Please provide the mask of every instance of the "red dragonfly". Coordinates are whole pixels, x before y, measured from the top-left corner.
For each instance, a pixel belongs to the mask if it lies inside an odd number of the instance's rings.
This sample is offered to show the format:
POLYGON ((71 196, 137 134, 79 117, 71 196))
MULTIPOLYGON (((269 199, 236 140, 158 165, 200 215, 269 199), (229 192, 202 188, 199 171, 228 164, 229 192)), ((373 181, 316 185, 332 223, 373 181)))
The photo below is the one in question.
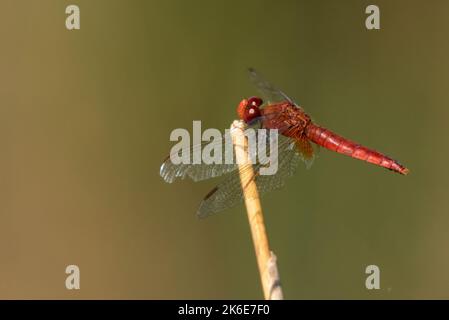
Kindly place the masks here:
MULTIPOLYGON (((262 175, 254 174, 253 178, 260 193, 264 193, 283 186, 287 177, 292 176, 300 160, 304 161, 309 169, 315 157, 315 149, 319 146, 356 159, 362 160, 404 175, 408 174, 409 170, 395 160, 381 153, 358 144, 314 123, 301 107, 285 94, 267 81, 253 69, 249 69, 250 79, 263 96, 267 103, 263 106, 263 100, 258 97, 251 97, 240 102, 237 108, 237 114, 245 123, 267 129, 277 129, 279 133, 278 153, 278 169, 275 175, 262 175)), ((243 192, 240 182, 239 170, 245 170, 245 166, 238 168, 237 164, 172 164, 169 155, 161 166, 160 174, 166 182, 172 183, 176 178, 189 177, 196 181, 212 178, 230 172, 229 176, 220 183, 205 196, 198 210, 197 215, 202 218, 234 206, 243 200, 243 192)), ((202 148, 204 144, 190 147, 190 155, 202 148)), ((264 164, 258 162, 252 165, 256 174, 264 164)), ((220 143, 223 148, 226 138, 213 143, 220 143)))

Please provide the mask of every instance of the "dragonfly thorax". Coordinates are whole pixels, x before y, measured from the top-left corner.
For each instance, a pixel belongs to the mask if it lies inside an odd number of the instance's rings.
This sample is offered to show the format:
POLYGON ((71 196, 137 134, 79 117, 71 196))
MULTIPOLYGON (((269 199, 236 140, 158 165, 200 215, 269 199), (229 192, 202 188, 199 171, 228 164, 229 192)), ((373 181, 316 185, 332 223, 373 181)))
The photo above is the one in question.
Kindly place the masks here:
POLYGON ((302 109, 288 101, 268 105, 262 110, 263 127, 269 129, 278 129, 284 135, 290 137, 298 137, 302 136, 306 128, 311 122, 310 118, 302 109))

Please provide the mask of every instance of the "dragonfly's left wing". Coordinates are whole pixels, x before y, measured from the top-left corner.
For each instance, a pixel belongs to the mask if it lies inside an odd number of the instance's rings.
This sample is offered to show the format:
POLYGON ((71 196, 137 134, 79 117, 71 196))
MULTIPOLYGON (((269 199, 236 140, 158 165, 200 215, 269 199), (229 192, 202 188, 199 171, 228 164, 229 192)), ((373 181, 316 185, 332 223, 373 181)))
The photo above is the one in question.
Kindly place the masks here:
POLYGON ((174 163, 171 158, 178 157, 182 157, 183 150, 172 151, 169 156, 165 159, 160 168, 160 175, 166 182, 171 183, 178 178, 183 179, 187 177, 191 178, 194 181, 199 181, 223 175, 236 169, 237 167, 231 138, 225 135, 211 142, 205 142, 191 146, 187 151, 187 158, 190 160, 185 163, 174 163), (222 150, 222 163, 216 163, 206 164, 202 159, 202 154, 207 148, 210 150, 222 150), (192 163, 195 157, 201 158, 201 163, 197 164, 192 163), (226 161, 226 159, 230 159, 230 161, 226 161))
MULTIPOLYGON (((294 140, 284 137, 280 135, 278 147, 278 171, 273 175, 262 175, 258 174, 263 166, 260 162, 252 166, 254 173, 253 179, 256 183, 259 193, 262 194, 281 187, 285 184, 286 179, 294 174, 300 160, 300 156, 297 150, 294 140)), ((246 165, 232 173, 224 180, 207 194, 201 203, 197 212, 198 217, 203 218, 231 207, 232 207, 243 201, 243 191, 240 180, 240 171, 245 171, 249 169, 251 165, 246 165)))
MULTIPOLYGON (((191 146, 186 150, 179 149, 171 152, 169 156, 165 159, 160 168, 160 175, 166 182, 171 183, 177 179, 191 178, 195 182, 217 177, 237 169, 236 158, 231 136, 229 130, 218 139, 218 137, 212 141, 207 141, 191 146), (212 149, 214 154, 217 149, 221 154, 221 163, 205 163, 203 158, 205 153, 210 154, 212 149), (187 153, 185 156, 189 161, 181 163, 174 163, 171 158, 183 158, 183 152, 187 153), (193 163, 194 157, 201 158, 198 164, 193 163)), ((253 121, 247 128, 255 130, 259 128, 262 117, 253 121)))

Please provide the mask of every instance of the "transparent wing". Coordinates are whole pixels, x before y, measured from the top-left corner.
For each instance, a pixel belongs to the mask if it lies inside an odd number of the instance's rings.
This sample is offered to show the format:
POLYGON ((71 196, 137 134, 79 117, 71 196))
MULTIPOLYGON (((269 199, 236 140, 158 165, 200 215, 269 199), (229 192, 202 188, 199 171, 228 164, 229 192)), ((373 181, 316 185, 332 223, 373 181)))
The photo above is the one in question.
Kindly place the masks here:
MULTIPOLYGON (((293 175, 301 158, 296 148, 295 141, 289 138, 279 135, 278 152, 278 171, 273 175, 261 175, 257 173, 264 165, 260 163, 253 164, 254 175, 253 180, 255 180, 259 193, 263 194, 283 186, 287 178, 293 175)), ((243 201, 243 190, 240 181, 240 170, 244 171, 249 169, 249 164, 232 173, 224 180, 207 194, 201 203, 197 212, 198 217, 203 218, 226 209, 234 206, 243 201)))
POLYGON ((253 84, 259 91, 262 95, 266 102, 271 103, 279 102, 283 101, 287 101, 297 106, 299 106, 294 101, 283 92, 277 88, 267 80, 253 68, 248 69, 250 79, 253 84))
MULTIPOLYGON (((160 175, 166 182, 171 183, 178 178, 183 179, 187 177, 191 178, 195 182, 217 177, 237 169, 237 164, 231 137, 229 131, 228 131, 219 138, 209 142, 207 141, 190 147, 187 151, 187 157, 188 161, 181 163, 174 163, 172 160, 175 155, 182 157, 182 150, 171 152, 169 156, 166 157, 160 168, 160 175), (202 154, 214 149, 216 150, 220 150, 222 162, 208 164, 203 161, 202 154), (201 160, 199 164, 194 164, 193 160, 196 154, 201 160)), ((262 120, 266 117, 259 117, 250 124, 248 126, 249 129, 255 129, 260 128, 262 120)))
POLYGON ((190 163, 181 163, 177 164, 173 163, 172 158, 177 155, 181 158, 182 154, 181 150, 173 152, 166 158, 160 168, 160 175, 166 182, 171 183, 177 178, 183 179, 187 177, 191 178, 194 181, 199 181, 223 175, 236 169, 237 167, 231 138, 224 135, 220 139, 216 139, 211 142, 205 142, 190 147, 188 151, 188 158, 190 163), (222 156, 221 154, 222 162, 219 164, 217 163, 205 164, 201 158, 201 164, 193 164, 193 160, 195 156, 201 157, 202 153, 215 148, 217 150, 221 150, 222 156), (227 159, 232 159, 229 161, 224 161, 227 159))

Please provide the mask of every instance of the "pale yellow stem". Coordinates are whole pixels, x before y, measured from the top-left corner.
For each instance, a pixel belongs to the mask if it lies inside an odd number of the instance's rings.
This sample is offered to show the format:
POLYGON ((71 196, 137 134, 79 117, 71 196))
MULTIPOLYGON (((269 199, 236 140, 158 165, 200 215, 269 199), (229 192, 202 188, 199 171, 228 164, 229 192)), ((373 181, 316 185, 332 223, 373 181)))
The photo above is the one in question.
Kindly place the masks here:
POLYGON ((255 180, 256 174, 248 157, 248 143, 244 133, 246 126, 243 122, 235 120, 231 127, 232 135, 236 157, 239 168, 241 184, 243 190, 246 208, 256 255, 265 300, 278 300, 283 299, 283 295, 280 283, 276 260, 276 257, 270 249, 266 230, 257 186, 255 180))

